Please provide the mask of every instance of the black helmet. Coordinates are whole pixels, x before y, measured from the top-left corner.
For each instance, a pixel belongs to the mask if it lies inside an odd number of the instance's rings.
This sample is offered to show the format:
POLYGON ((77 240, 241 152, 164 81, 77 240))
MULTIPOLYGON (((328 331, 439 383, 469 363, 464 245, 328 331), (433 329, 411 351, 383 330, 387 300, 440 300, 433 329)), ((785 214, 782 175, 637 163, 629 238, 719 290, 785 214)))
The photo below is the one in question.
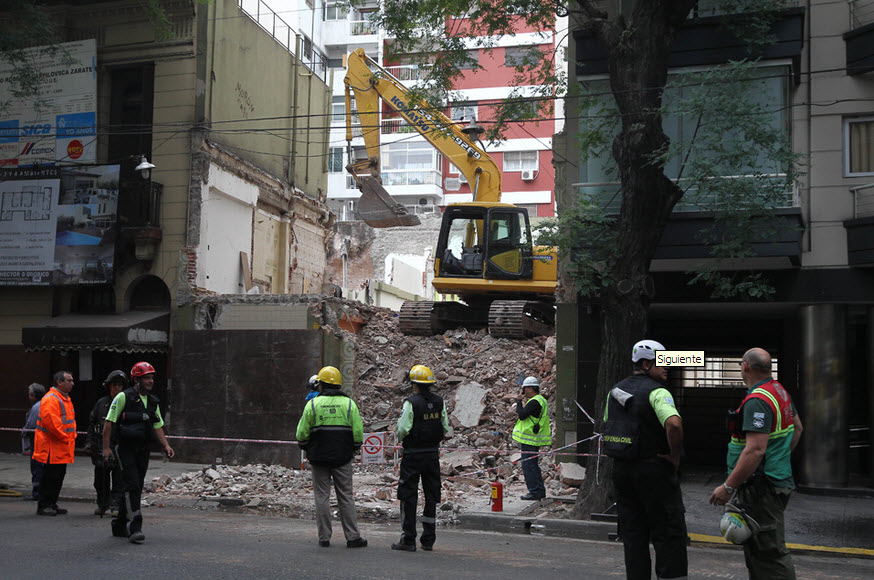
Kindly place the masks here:
POLYGON ((103 382, 103 386, 109 386, 113 382, 120 382, 127 387, 128 381, 127 376, 123 371, 119 370, 114 370, 108 374, 106 378, 103 382))

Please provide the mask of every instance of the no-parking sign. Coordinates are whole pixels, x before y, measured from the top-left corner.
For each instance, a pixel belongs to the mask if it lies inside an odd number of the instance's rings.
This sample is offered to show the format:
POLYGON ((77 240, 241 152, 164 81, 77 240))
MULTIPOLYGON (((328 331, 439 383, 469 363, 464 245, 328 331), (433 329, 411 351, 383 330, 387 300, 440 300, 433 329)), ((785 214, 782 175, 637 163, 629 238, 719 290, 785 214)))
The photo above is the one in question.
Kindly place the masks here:
POLYGON ((363 443, 361 448, 362 454, 362 464, 379 464, 385 462, 384 450, 385 432, 377 433, 365 433, 363 437, 363 443))

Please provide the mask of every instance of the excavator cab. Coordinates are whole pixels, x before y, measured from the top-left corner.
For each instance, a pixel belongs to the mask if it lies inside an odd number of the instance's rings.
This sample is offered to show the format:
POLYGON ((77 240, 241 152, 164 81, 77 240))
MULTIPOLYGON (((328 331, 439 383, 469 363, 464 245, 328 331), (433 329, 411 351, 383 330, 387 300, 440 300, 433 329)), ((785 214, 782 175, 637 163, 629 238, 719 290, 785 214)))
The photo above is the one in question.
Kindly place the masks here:
POLYGON ((444 214, 436 255, 440 259, 435 268, 437 277, 481 278, 498 280, 531 279, 533 271, 533 251, 527 212, 523 209, 504 204, 459 204, 448 207, 444 214))

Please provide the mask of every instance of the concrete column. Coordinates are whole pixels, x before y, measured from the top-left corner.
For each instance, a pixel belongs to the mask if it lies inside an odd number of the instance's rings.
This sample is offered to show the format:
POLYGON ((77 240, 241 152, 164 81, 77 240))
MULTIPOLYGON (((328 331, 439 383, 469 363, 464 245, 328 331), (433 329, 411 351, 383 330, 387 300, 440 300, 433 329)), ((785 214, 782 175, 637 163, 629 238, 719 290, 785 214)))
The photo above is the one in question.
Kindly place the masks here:
POLYGON ((809 487, 829 488, 846 486, 849 480, 848 465, 849 439, 847 382, 846 378, 847 352, 846 346, 847 314, 845 306, 836 304, 803 305, 800 310, 802 339, 801 376, 802 405, 799 410, 804 429, 802 440, 804 455, 799 480, 809 487))

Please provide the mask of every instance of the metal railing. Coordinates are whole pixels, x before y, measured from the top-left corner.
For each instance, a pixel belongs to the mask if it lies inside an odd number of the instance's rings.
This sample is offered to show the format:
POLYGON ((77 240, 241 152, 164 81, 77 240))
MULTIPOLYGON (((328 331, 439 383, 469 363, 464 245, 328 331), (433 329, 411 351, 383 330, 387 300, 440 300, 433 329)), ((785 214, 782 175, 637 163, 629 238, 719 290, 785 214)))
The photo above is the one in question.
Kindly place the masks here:
POLYGON ((403 81, 414 81, 419 80, 424 77, 424 69, 418 65, 396 65, 394 66, 388 66, 384 68, 398 80, 403 81))
POLYGON ((358 36, 369 35, 377 35, 379 30, 377 23, 369 20, 360 20, 356 21, 349 21, 350 29, 350 35, 358 36))
POLYGON ((874 23, 874 0, 848 0, 850 25, 850 30, 854 30, 870 24, 874 23))
POLYGON ((859 186, 851 187, 850 190, 854 197, 854 219, 874 216, 874 183, 869 183, 859 186))
POLYGON ((238 0, 238 6, 240 10, 260 26, 266 32, 292 55, 299 59, 306 67, 320 78, 325 81, 328 69, 327 64, 314 50, 309 60, 303 56, 295 53, 297 32, 276 13, 262 0, 238 0))
POLYGON ((399 118, 393 118, 391 119, 384 119, 381 123, 381 133, 384 134, 413 133, 417 133, 416 129, 409 124, 405 119, 399 118))

